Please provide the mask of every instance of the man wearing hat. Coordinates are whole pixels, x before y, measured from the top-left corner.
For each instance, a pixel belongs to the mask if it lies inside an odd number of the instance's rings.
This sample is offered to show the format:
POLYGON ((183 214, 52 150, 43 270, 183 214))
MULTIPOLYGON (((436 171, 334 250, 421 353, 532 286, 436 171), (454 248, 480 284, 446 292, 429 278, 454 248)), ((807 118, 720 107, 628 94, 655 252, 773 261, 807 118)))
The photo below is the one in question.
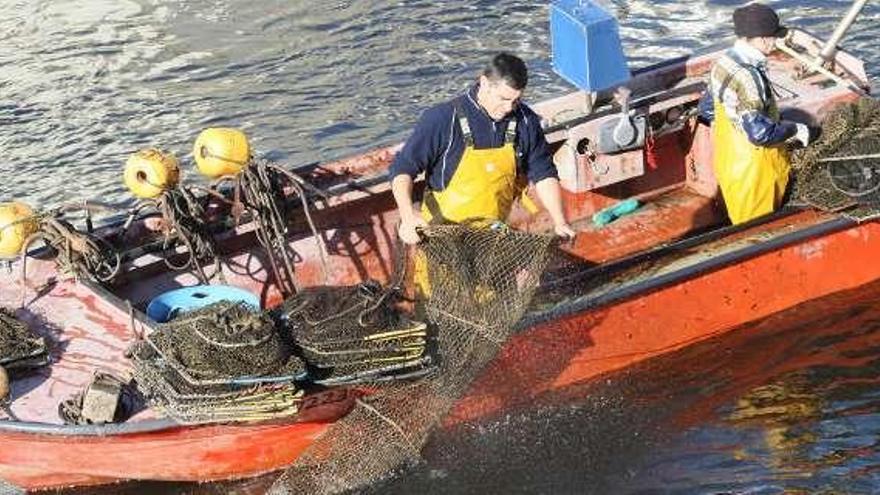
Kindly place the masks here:
POLYGON ((766 73, 767 56, 775 50, 777 38, 785 37, 787 29, 780 25, 779 17, 771 7, 760 3, 751 3, 735 10, 733 15, 736 43, 715 62, 711 70, 707 97, 700 104, 704 120, 713 121, 714 169, 731 222, 736 225, 770 213, 779 207, 788 184, 790 167, 788 144, 807 146, 818 132, 804 124, 780 119, 773 85, 766 73))

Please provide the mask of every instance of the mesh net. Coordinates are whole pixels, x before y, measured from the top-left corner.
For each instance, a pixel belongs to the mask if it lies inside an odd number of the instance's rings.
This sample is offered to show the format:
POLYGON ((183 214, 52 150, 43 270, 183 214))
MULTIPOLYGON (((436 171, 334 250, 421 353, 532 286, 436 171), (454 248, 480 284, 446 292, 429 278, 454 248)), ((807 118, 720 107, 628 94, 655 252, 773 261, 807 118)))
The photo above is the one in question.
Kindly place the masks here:
POLYGON ((437 226, 428 230, 416 256, 423 256, 431 289, 422 309, 433 335, 436 372, 429 378, 417 381, 386 384, 358 400, 350 413, 338 421, 276 481, 270 492, 277 494, 305 493, 312 494, 335 493, 357 489, 382 478, 399 468, 419 459, 421 449, 432 430, 500 349, 500 345, 511 335, 514 325, 522 316, 537 286, 553 243, 553 237, 506 230, 477 229, 466 226, 437 226))
POLYGON ((822 123, 823 133, 821 138, 808 148, 796 151, 791 159, 796 176, 793 196, 810 205, 825 211, 840 212, 857 220, 866 220, 880 215, 880 101, 866 97, 851 103, 839 105, 826 116, 822 123))
POLYGON ((0 307, 0 365, 12 369, 20 366, 24 367, 27 363, 40 364, 33 362, 46 354, 46 347, 44 339, 32 333, 26 324, 17 319, 13 313, 0 307))
POLYGON ((303 395, 293 381, 305 371, 304 363, 292 353, 292 347, 269 316, 241 304, 221 302, 187 314, 159 327, 155 332, 133 345, 129 351, 134 363, 134 373, 138 388, 154 407, 183 423, 201 423, 225 421, 256 421, 294 416, 303 395))

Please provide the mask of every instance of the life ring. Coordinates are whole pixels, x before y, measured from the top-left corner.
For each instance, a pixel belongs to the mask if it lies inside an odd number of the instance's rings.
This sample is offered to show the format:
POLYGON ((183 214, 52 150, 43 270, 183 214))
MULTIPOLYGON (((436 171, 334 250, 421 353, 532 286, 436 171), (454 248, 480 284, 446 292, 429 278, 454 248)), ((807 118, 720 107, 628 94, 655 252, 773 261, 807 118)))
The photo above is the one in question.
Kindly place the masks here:
POLYGON ((250 147, 247 137, 241 130, 230 128, 209 128, 202 131, 194 143, 193 155, 200 173, 210 178, 218 178, 224 176, 238 174, 248 163, 250 159, 250 147))
POLYGON ((154 198, 158 196, 164 191, 177 185, 180 175, 177 159, 173 155, 153 148, 139 151, 131 155, 127 161, 124 173, 124 182, 127 188, 136 196, 140 198, 154 198))
POLYGON ((0 203, 0 258, 9 258, 18 256, 27 239, 37 231, 37 222, 32 209, 24 203, 18 202, 11 202, 9 203, 0 203))

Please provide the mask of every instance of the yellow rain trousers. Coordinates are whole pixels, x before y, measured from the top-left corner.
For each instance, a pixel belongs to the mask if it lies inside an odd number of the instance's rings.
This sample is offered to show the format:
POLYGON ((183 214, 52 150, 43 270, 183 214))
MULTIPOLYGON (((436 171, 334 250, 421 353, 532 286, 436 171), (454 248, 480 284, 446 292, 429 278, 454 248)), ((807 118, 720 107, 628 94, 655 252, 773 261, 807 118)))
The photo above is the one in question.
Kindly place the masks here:
MULTIPOLYGON (((713 125, 714 169, 731 222, 735 225, 744 223, 756 218, 770 213, 780 206, 789 179, 790 163, 787 149, 783 146, 775 147, 756 146, 749 141, 744 131, 735 127, 720 101, 716 98, 715 107, 715 119, 713 125)), ((773 119, 778 119, 778 111, 773 107, 770 112, 773 119)))

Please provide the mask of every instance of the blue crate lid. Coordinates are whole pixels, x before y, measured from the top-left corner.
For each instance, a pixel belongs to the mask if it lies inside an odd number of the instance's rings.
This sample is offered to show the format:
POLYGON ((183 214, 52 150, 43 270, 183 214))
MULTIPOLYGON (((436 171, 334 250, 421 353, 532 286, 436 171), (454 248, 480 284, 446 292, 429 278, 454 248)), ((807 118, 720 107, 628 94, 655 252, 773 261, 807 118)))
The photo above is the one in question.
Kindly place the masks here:
POLYGON ((169 321, 181 314, 208 306, 208 305, 223 301, 247 304, 255 310, 260 310, 260 302, 257 296, 245 290, 233 286, 217 285, 200 285, 176 289, 164 293, 154 298, 149 304, 146 310, 147 316, 153 320, 162 323, 169 321))
POLYGON ((554 71, 566 80, 584 91, 592 92, 604 90, 624 83, 631 77, 620 40, 616 19, 592 0, 555 0, 551 6, 550 21, 554 71))

